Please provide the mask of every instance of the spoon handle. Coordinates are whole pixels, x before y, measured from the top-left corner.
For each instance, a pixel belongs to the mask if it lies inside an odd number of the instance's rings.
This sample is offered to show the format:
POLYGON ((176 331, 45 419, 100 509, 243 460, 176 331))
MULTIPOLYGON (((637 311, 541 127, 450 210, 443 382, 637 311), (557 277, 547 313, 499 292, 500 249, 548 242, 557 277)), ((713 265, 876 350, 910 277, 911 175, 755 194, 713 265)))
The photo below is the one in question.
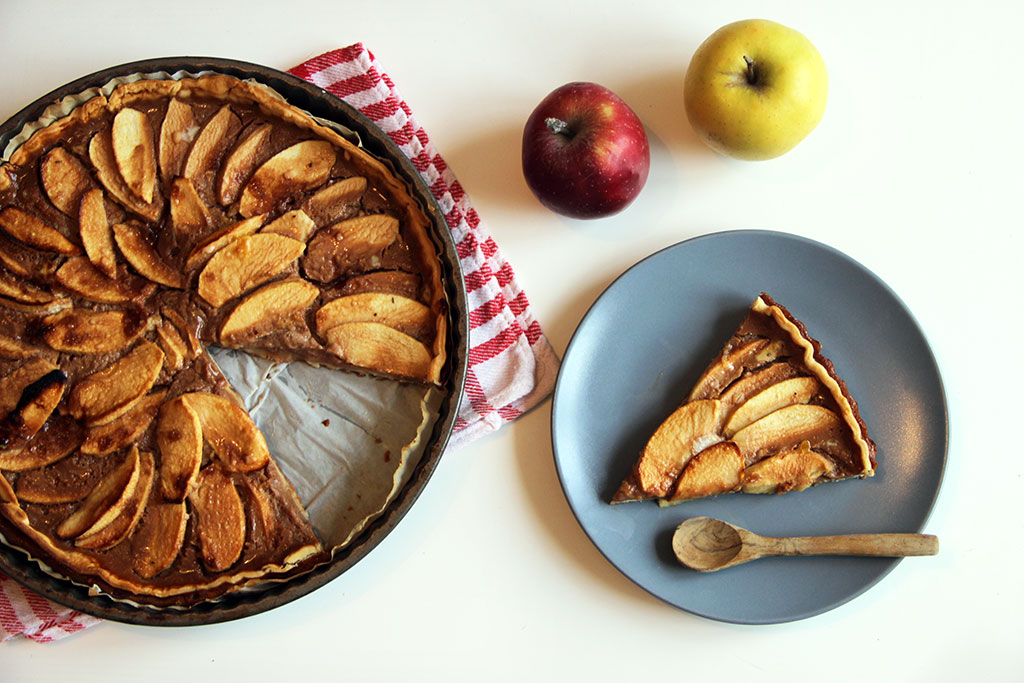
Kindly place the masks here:
POLYGON ((898 557, 936 555, 939 548, 938 538, 934 535, 905 533, 883 533, 881 534, 860 534, 831 536, 776 538, 765 538, 767 542, 761 552, 778 555, 846 555, 898 557))

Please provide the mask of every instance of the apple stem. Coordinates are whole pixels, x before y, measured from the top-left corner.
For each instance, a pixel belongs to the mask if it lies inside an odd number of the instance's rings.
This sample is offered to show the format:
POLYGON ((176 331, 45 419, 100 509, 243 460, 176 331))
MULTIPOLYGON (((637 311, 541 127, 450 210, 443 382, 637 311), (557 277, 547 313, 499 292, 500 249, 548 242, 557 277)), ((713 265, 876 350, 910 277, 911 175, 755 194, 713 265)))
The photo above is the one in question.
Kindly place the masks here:
POLYGON ((545 119, 545 123, 550 130, 555 134, 565 135, 569 136, 569 125, 563 120, 553 117, 549 117, 545 119))
POLYGON ((748 57, 744 55, 743 58, 745 61, 747 66, 746 77, 748 84, 755 85, 757 81, 757 75, 754 64, 753 60, 748 57))

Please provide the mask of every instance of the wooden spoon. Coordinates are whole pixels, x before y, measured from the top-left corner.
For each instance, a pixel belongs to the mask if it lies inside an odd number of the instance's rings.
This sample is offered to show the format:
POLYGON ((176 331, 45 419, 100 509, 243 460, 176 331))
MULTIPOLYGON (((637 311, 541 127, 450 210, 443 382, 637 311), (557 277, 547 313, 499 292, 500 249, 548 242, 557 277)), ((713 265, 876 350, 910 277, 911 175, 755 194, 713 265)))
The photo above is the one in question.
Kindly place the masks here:
POLYGON ((906 533, 888 533, 809 537, 763 537, 737 526, 710 517, 696 517, 684 521, 673 534, 673 550, 683 565, 702 572, 715 571, 767 556, 816 555, 847 555, 896 557, 934 555, 938 553, 938 538, 933 535, 906 533))

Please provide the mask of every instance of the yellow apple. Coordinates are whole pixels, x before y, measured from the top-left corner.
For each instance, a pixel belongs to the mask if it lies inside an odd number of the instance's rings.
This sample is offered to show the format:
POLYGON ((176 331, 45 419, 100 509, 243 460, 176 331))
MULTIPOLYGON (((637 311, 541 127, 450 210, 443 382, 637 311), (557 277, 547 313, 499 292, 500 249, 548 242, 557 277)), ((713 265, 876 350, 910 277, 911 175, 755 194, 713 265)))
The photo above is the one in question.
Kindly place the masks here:
POLYGON ((713 149, 728 156, 748 160, 762 160, 777 157, 792 149, 812 131, 822 118, 827 100, 828 78, 823 59, 811 42, 798 31, 774 22, 756 19, 735 22, 722 27, 706 39, 695 52, 685 76, 684 98, 687 117, 700 138, 713 149))

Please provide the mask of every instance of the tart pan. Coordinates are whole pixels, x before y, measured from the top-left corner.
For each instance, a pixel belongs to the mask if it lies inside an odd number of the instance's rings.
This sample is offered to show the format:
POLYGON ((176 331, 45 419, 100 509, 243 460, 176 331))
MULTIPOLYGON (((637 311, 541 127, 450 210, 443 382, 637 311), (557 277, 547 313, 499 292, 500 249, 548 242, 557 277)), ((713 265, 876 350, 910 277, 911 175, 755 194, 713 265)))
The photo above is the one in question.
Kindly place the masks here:
POLYGON ((47 574, 22 552, 0 543, 0 570, 27 587, 53 601, 97 617, 127 623, 163 626, 184 626, 224 622, 264 612, 307 595, 343 574, 376 547, 404 517, 428 482, 449 440, 464 390, 468 351, 468 321, 465 289, 455 245, 441 209, 409 160, 384 132, 352 106, 324 90, 295 76, 261 65, 227 59, 199 57, 168 57, 131 62, 96 72, 69 83, 37 99, 0 126, 0 152, 27 124, 41 118, 45 109, 58 100, 133 74, 190 72, 214 72, 256 81, 273 89, 294 106, 328 122, 338 123, 356 134, 365 149, 391 165, 393 172, 409 186, 412 194, 423 206, 432 223, 431 236, 437 248, 449 313, 446 367, 441 381, 444 395, 424 453, 408 482, 377 518, 371 521, 351 543, 333 553, 332 561, 285 581, 251 589, 245 589, 184 609, 153 609, 113 599, 105 595, 91 595, 86 587, 47 574))

